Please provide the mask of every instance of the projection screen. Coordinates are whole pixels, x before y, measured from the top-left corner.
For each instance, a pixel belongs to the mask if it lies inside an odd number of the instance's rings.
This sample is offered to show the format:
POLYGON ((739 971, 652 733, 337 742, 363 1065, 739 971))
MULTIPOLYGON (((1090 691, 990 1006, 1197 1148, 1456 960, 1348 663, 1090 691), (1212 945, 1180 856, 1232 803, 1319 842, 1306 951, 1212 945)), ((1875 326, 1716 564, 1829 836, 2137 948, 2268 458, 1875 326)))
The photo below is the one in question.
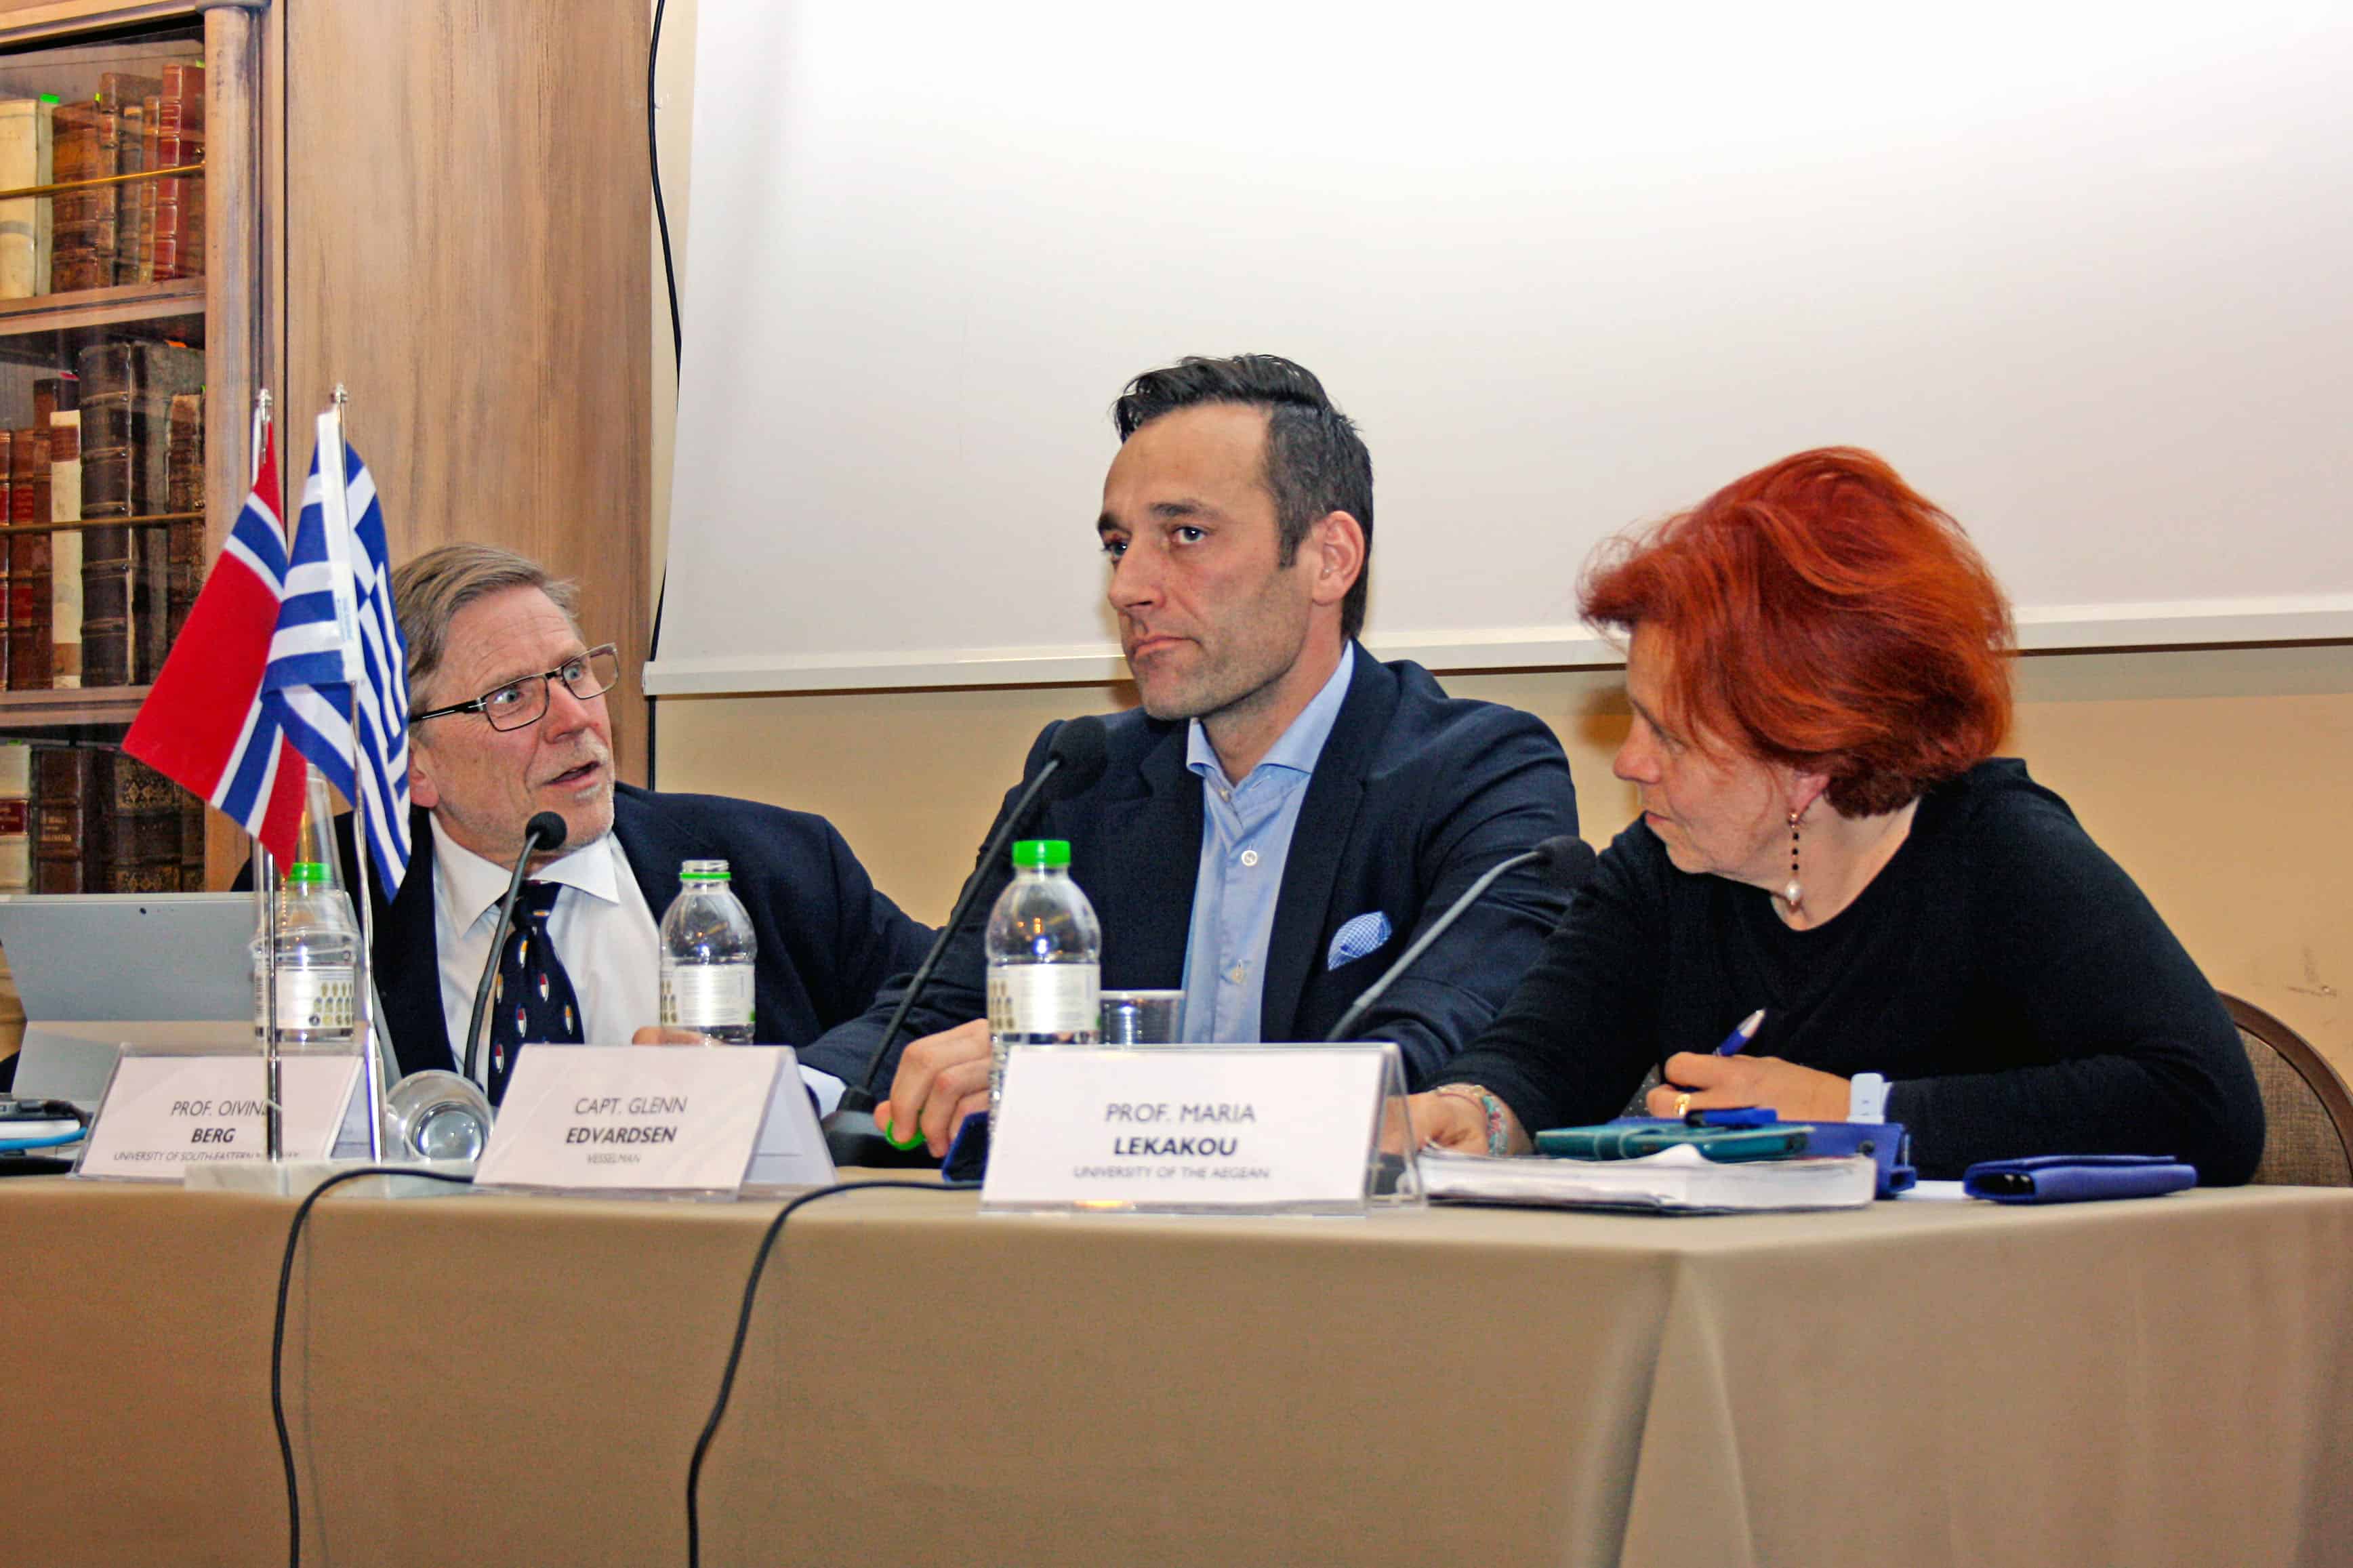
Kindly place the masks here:
POLYGON ((682 382, 657 695, 1093 679, 1122 673, 1092 525, 1114 439, 1105 411, 1129 375, 1189 353, 1278 352, 1310 365, 1364 429, 1377 471, 1369 645, 1442 668, 1597 664, 1616 656, 1576 620, 1576 579, 1594 545, 1789 451, 1832 443, 1873 447, 1969 527, 2013 595, 2029 647, 2208 643, 2353 637, 2353 12, 2340 5, 1672 6, 1225 5, 965 6, 702 0, 682 382))

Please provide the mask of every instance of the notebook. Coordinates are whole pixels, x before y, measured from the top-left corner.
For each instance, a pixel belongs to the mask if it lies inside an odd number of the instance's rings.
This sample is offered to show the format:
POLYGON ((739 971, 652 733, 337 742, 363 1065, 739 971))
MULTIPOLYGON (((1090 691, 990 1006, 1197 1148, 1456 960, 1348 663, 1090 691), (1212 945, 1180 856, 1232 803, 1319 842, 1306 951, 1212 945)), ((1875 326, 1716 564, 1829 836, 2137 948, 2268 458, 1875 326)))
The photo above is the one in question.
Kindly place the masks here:
POLYGON ((1641 1158, 1601 1161, 1538 1157, 1499 1158, 1435 1150, 1422 1150, 1417 1160, 1426 1192, 1432 1199, 1500 1205, 1619 1209, 1664 1213, 1710 1213, 1860 1207, 1872 1204, 1877 1182, 1877 1163, 1866 1156, 1792 1159, 1727 1163, 1705 1160, 1694 1146, 1682 1145, 1641 1158))

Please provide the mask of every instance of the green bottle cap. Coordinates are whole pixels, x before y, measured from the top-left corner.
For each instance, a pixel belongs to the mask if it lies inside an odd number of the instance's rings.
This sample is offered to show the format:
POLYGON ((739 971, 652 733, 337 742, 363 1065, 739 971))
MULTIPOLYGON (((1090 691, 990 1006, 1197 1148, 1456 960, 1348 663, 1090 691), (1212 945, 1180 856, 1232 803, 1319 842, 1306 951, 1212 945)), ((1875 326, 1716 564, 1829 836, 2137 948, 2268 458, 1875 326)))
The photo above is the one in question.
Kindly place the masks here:
POLYGON ((55 107, 60 104, 61 100, 58 95, 51 93, 43 93, 38 96, 38 101, 44 105, 55 107))
POLYGON ((684 861, 681 866, 681 879, 682 883, 725 883, 731 880, 729 862, 723 859, 696 859, 684 861))
POLYGON ((1067 868, 1071 862, 1069 841, 1054 839, 1017 841, 1012 847, 1012 862, 1017 868, 1067 868))
POLYGON ((284 879, 289 885, 327 885, 331 880, 330 869, 325 864, 316 862, 297 862, 288 868, 284 879))

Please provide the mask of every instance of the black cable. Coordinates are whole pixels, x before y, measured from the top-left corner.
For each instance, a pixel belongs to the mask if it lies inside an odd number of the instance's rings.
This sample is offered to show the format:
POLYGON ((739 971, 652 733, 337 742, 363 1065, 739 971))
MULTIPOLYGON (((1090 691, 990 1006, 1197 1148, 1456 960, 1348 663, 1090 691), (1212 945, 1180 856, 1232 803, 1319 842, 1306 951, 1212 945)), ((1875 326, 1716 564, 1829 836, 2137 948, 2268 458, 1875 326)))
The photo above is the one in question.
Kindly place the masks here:
POLYGON ((756 1251, 745 1286, 736 1328, 714 1405, 695 1445, 687 1479, 686 1500, 689 1568, 699 1568, 699 1480, 704 1458, 727 1408, 746 1340, 758 1289, 770 1252, 790 1216, 801 1207, 824 1198, 849 1192, 891 1190, 936 1192, 970 1190, 974 1184, 903 1181, 839 1183, 806 1193, 785 1205, 766 1228, 756 1251))
MULTIPOLYGON (((659 239, 673 342, 674 372, 682 373, 682 331, 672 250, 659 166, 656 106, 656 83, 665 0, 657 0, 653 16, 647 77, 647 125, 651 188, 659 239)), ((657 700, 646 697, 646 782, 648 789, 657 786, 656 748, 657 700)), ((647 658, 649 662, 658 657, 662 616, 666 604, 666 570, 653 613, 647 658)))
POLYGON ((647 78, 647 124, 652 194, 661 249, 673 341, 674 367, 682 361, 682 340, 674 267, 659 161, 659 143, 656 118, 656 76, 666 0, 657 0, 653 16, 647 78))
POLYGON ((301 1234, 311 1208, 331 1188, 369 1175, 413 1176, 460 1185, 470 1184, 471 1177, 388 1166, 367 1166, 339 1173, 314 1188, 299 1205, 290 1227, 277 1292, 271 1350, 270 1404, 285 1479, 290 1530, 290 1568, 300 1568, 300 1507, 296 1467, 283 1405, 283 1349, 291 1270, 301 1234))

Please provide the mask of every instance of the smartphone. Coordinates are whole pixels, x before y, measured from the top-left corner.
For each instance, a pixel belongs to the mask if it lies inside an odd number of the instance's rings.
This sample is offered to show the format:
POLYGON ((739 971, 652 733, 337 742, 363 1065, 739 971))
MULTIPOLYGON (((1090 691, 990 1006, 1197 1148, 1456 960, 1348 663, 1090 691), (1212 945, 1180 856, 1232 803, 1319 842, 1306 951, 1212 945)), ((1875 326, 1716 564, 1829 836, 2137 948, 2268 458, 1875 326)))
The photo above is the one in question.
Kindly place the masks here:
POLYGON ((1676 1124, 1633 1123, 1547 1130, 1537 1133, 1534 1142, 1538 1155, 1598 1160, 1637 1158, 1684 1144, 1694 1145, 1705 1159, 1725 1163, 1788 1158, 1805 1153, 1812 1129, 1803 1124, 1779 1124, 1752 1128, 1693 1127, 1676 1124))

